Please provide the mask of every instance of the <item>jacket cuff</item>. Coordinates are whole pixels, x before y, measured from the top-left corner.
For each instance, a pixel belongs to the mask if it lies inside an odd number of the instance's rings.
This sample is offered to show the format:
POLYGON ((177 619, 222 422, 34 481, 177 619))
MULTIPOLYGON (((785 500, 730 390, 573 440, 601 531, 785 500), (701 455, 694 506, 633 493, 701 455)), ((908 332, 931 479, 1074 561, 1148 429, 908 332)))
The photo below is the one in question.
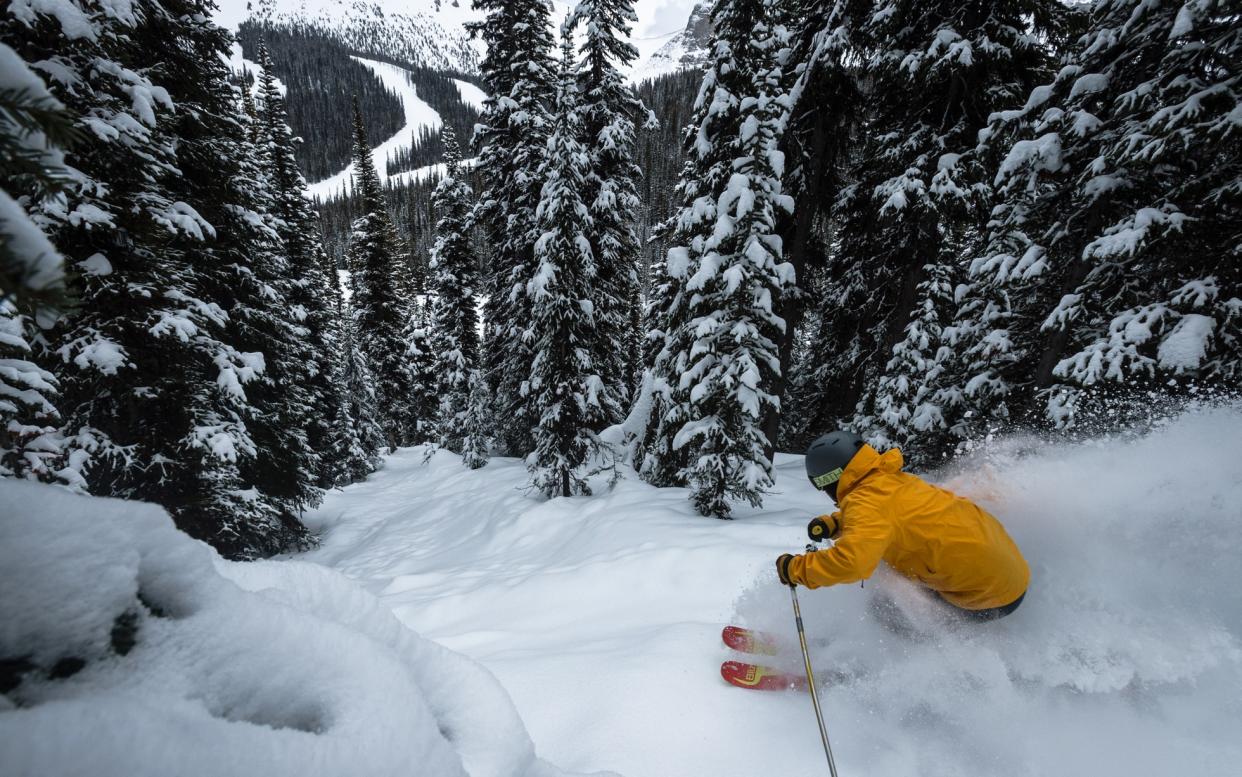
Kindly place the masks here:
POLYGON ((808 584, 806 577, 807 554, 793 556, 788 565, 788 575, 791 582, 807 588, 813 588, 818 586, 808 584))

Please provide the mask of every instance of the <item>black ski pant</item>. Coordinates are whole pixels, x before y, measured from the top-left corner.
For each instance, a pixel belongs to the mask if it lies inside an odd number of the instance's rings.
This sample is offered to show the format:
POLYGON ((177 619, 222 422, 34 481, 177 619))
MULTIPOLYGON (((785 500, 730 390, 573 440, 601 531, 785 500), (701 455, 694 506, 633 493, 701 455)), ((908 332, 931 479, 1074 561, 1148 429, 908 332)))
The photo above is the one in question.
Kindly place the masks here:
MULTIPOLYGON (((895 600, 888 593, 880 593, 871 598, 870 607, 873 616, 889 631, 898 636, 909 639, 918 639, 922 634, 897 605, 895 600)), ((994 621, 1011 614, 1018 608, 1024 599, 1025 592, 1014 601, 1004 606, 979 610, 969 610, 952 605, 937 593, 929 590, 932 595, 960 622, 973 624, 994 621)))

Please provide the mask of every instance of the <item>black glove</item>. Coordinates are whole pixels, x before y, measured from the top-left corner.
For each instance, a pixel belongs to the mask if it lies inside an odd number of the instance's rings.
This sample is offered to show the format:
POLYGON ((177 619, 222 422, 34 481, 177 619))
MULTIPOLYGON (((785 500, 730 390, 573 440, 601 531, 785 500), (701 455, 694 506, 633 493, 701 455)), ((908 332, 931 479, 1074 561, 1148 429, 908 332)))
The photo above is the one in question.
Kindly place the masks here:
POLYGON ((789 578, 789 566, 794 557, 792 554, 782 554, 776 561, 776 567, 778 576, 782 584, 788 585, 792 587, 795 585, 789 578))
POLYGON ((835 538, 839 533, 841 528, 838 514, 819 516, 810 521, 807 528, 808 535, 813 542, 822 542, 826 540, 835 538))

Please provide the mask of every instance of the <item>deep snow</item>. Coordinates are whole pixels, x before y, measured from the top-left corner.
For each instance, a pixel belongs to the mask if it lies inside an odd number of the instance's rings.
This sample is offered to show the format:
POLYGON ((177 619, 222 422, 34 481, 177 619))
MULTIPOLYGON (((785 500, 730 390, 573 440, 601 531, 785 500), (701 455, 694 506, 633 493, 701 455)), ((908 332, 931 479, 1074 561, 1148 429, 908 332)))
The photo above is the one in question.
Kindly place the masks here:
MULTIPOLYGON (((1236 409, 1190 413, 1145 439, 1064 445, 1005 440, 938 478, 985 504, 1003 520, 1032 563, 1033 585, 1021 609, 1007 620, 958 633, 940 626, 919 595, 892 579, 801 593, 802 603, 822 675, 831 667, 855 675, 854 681, 827 689, 823 698, 841 775, 1235 775, 1242 760, 1242 591, 1237 587, 1242 564, 1242 412, 1236 409), (896 638, 873 623, 866 606, 878 589, 892 590, 928 635, 919 643, 896 638)), ((492 670, 511 694, 542 755, 570 770, 611 769, 628 776, 806 774, 825 769, 808 696, 796 693, 762 694, 729 687, 718 676, 719 662, 732 656, 719 642, 720 626, 732 620, 793 635, 788 593, 773 579, 772 561, 780 552, 802 549, 805 520, 830 508, 802 477, 800 457, 780 456, 776 490, 762 510, 742 510, 731 523, 696 517, 681 489, 656 490, 629 476, 615 490, 590 497, 543 501, 525 491, 526 473, 518 461, 499 459, 472 473, 443 451, 424 464, 422 449, 400 451, 371 481, 332 495, 311 520, 326 533, 323 547, 304 558, 338 569, 364 585, 420 634, 475 658, 492 670)), ((792 650, 776 660, 795 669, 800 657, 792 650)))
MULTIPOLYGON (((608 769, 630 777, 826 774, 809 699, 802 693, 759 693, 733 688, 719 679, 720 627, 730 621, 772 630, 794 644, 788 592, 773 579, 772 559, 803 546, 805 521, 829 506, 804 480, 800 457, 779 457, 776 492, 763 510, 741 510, 730 523, 695 516, 682 489, 653 489, 628 473, 611 492, 600 475, 597 496, 544 501, 526 491, 521 463, 498 458, 479 471, 464 470, 451 453, 401 450, 369 481, 334 493, 307 520, 324 534, 322 548, 294 559, 235 565, 174 530, 163 512, 149 505, 73 496, 59 489, 0 478, 0 658, 23 656, 38 668, 0 704, 0 775, 239 775, 468 774, 472 777, 546 776, 608 769), (114 648, 118 614, 142 609, 136 647, 122 656, 114 648), (40 680, 43 672, 68 656, 86 659, 86 668, 66 680, 40 680)), ((1033 584, 1024 604, 1010 619, 964 630, 947 627, 920 593, 884 575, 858 586, 799 592, 820 678, 843 673, 822 695, 842 777, 1236 775, 1242 759, 1242 536, 1242 407, 1189 412, 1145 438, 1054 445, 1031 440, 1003 440, 934 478, 981 501, 1004 521, 1032 564, 1033 584), (882 589, 896 597, 925 635, 916 641, 890 635, 868 615, 868 602, 882 589)), ((800 656, 791 648, 772 661, 796 670, 800 656)))
POLYGON ((5 695, 0 697, 0 773, 6 777, 175 775, 182 777, 405 775, 417 773, 447 777, 557 777, 564 773, 540 760, 505 691, 485 668, 405 629, 381 603, 332 570, 298 561, 244 564, 225 562, 206 546, 177 531, 163 510, 148 504, 77 496, 50 486, 0 478, 0 656, 5 695), (8 687, 18 664, 26 669, 15 688, 8 687))

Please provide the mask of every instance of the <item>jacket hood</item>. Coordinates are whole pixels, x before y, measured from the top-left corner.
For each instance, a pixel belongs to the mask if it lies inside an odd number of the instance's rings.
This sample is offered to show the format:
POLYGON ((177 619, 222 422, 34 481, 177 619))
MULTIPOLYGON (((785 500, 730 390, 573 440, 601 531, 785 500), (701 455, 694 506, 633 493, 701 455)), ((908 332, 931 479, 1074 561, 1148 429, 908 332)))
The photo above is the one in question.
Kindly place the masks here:
POLYGON ((881 454, 868 444, 864 444, 850 461, 842 475, 837 489, 838 505, 853 490, 855 486, 873 472, 897 473, 904 467, 904 459, 899 449, 894 448, 881 454))

